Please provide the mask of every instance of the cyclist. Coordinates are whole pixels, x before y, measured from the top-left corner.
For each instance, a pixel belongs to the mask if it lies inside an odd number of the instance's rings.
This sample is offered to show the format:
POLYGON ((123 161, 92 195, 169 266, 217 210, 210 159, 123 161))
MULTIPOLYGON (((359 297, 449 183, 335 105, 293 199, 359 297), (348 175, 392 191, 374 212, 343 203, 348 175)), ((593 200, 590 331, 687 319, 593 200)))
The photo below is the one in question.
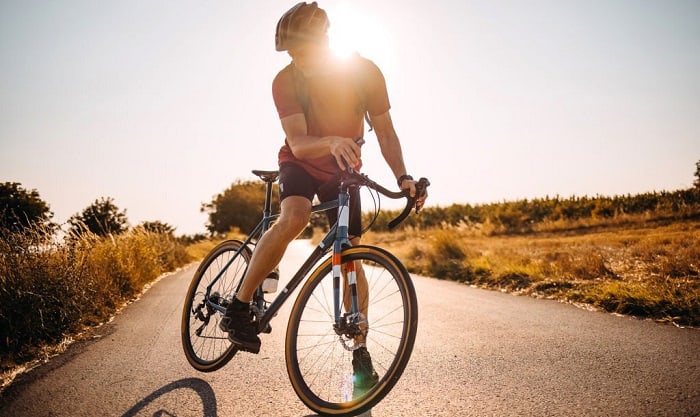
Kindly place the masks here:
MULTIPOLYGON (((382 154, 396 178, 400 188, 410 190, 411 195, 415 196, 415 182, 406 170, 399 140, 393 126, 389 111, 390 107, 384 77, 379 69, 373 62, 357 55, 345 60, 335 58, 329 49, 327 31, 329 24, 326 12, 314 2, 308 4, 302 1, 281 16, 277 26, 275 39, 277 51, 287 51, 292 60, 274 79, 272 87, 273 97, 286 138, 278 154, 281 213, 275 224, 258 242, 249 265, 246 278, 236 297, 229 306, 221 325, 229 334, 229 340, 242 349, 257 353, 260 347, 260 340, 249 316, 249 304, 257 287, 280 261, 289 243, 297 237, 308 224, 313 199, 322 184, 333 178, 342 169, 350 168, 359 169, 361 165, 361 150, 356 138, 362 138, 366 113, 378 139, 382 154)), ((357 382, 373 385, 377 377, 365 346, 353 351, 353 365, 357 382)), ((353 245, 360 244, 361 226, 361 213, 359 195, 351 195, 350 222, 349 234, 353 245)), ((358 267, 358 292, 367 292, 365 276, 358 267)), ((337 198, 337 187, 331 195, 318 195, 321 202, 337 198)), ((335 224, 337 213, 331 209, 328 213, 330 224, 335 224)), ((416 205, 420 209, 427 196, 418 198, 416 205)))

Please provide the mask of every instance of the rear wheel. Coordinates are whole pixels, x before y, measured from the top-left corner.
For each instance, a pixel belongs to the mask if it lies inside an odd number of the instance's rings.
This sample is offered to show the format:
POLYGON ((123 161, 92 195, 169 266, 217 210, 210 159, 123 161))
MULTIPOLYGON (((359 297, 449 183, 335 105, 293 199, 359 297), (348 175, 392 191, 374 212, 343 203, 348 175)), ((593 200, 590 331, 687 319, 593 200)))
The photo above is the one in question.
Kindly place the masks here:
POLYGON ((417 302, 414 288, 409 275, 403 266, 394 256, 379 248, 368 246, 356 246, 342 252, 342 265, 353 262, 364 271, 367 285, 359 285, 361 279, 358 271, 358 300, 362 313, 347 314, 350 304, 345 294, 348 290, 347 285, 340 284, 339 304, 344 318, 340 326, 336 325, 334 317, 334 293, 331 260, 327 259, 313 272, 300 292, 291 313, 286 338, 286 357, 287 369, 294 389, 299 397, 309 408, 322 415, 348 416, 363 413, 375 405, 388 394, 400 377, 410 358, 417 331, 417 302), (360 383, 361 376, 355 375, 357 357, 365 347, 370 354, 376 381, 369 387, 360 383))
POLYGON ((219 323, 227 306, 233 298, 251 257, 250 250, 237 240, 230 240, 221 243, 206 256, 195 273, 186 296, 181 323, 181 336, 184 352, 190 364, 199 371, 208 372, 217 370, 230 361, 237 351, 228 339, 227 334, 219 328, 219 323), (207 288, 215 281, 207 296, 207 288))

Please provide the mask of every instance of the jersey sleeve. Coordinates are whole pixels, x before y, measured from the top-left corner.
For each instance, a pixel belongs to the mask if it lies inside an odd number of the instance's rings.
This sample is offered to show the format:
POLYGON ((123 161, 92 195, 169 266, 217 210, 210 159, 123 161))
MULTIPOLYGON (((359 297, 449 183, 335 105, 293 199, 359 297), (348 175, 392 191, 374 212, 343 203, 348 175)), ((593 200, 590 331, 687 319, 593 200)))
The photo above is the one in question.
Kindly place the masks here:
POLYGON ((303 109, 297 98, 296 89, 292 75, 291 68, 287 67, 278 73, 273 82, 272 87, 273 99, 280 119, 299 113, 303 113, 303 109))
POLYGON ((376 64, 369 60, 367 60, 366 69, 364 78, 365 82, 366 102, 367 111, 373 116, 384 114, 390 109, 390 104, 385 79, 381 71, 376 64))

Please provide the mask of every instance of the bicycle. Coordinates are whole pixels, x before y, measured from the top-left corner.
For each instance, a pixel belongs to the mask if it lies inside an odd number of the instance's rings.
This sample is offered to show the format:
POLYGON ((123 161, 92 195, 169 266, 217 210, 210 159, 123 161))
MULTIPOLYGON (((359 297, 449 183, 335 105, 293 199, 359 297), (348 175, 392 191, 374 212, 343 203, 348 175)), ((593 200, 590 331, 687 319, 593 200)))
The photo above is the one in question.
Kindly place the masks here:
MULTIPOLYGON (((304 282, 291 311, 286 334, 285 349, 286 368, 294 390, 304 404, 319 414, 337 416, 357 415, 370 409, 386 396, 399 379, 409 360, 416 336, 418 315, 416 295, 410 276, 400 261, 386 250, 370 245, 351 246, 348 234, 350 187, 367 187, 390 198, 407 198, 406 206, 400 215, 388 225, 392 229, 409 215, 417 199, 430 184, 427 179, 421 178, 417 185, 416 197, 410 197, 407 191, 393 192, 381 186, 363 174, 349 170, 340 174, 338 199, 312 206, 312 213, 338 209, 338 219, 336 223, 273 301, 267 302, 261 285, 257 288, 251 306, 251 318, 260 333, 271 331, 270 322, 298 286, 304 282), (372 351, 372 357, 378 380, 369 388, 355 386, 351 362, 352 352, 364 346, 372 351)), ((219 322, 242 282, 256 242, 278 216, 271 213, 271 193, 279 172, 254 170, 254 174, 267 184, 262 219, 245 240, 229 240, 221 243, 206 256, 195 273, 188 290, 182 316, 181 333, 184 352, 190 364, 199 371, 210 372, 220 369, 231 360, 238 350, 219 327, 219 322)))

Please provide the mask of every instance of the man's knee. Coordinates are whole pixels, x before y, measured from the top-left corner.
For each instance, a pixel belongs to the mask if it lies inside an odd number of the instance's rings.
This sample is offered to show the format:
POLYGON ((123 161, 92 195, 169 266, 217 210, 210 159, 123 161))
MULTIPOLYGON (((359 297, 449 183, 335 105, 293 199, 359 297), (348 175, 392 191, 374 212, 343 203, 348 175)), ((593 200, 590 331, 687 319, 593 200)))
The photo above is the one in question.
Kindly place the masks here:
POLYGON ((303 197, 292 196, 284 199, 281 205, 281 213, 279 218, 274 227, 278 228, 280 232, 291 237, 292 239, 301 233, 308 224, 311 212, 311 202, 307 199, 303 197))

